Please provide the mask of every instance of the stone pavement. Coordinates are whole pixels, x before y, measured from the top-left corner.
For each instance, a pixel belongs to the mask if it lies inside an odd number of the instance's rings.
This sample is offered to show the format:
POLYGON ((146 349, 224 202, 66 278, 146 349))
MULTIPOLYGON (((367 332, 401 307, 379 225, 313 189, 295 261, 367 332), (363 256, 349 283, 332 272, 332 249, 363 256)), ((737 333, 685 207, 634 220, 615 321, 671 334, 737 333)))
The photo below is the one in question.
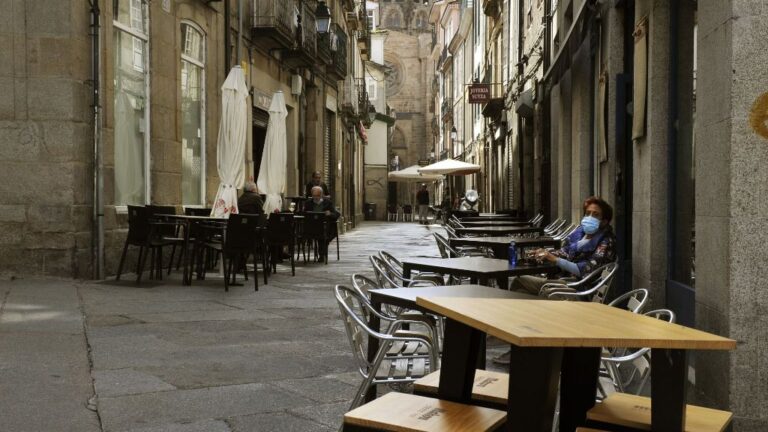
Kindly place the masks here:
POLYGON ((124 281, 78 282, 63 280, 0 280, 0 432, 35 431, 131 431, 135 432, 186 431, 335 431, 360 380, 332 294, 333 284, 347 283, 352 272, 371 273, 367 256, 383 248, 399 256, 438 256, 429 228, 413 223, 369 222, 341 237, 341 261, 336 261, 333 251, 328 265, 300 263, 293 278, 288 267, 282 266, 257 293, 251 283, 225 291, 221 280, 194 281, 192 287, 182 286, 178 273, 163 281, 146 281, 138 287, 127 274, 124 281))

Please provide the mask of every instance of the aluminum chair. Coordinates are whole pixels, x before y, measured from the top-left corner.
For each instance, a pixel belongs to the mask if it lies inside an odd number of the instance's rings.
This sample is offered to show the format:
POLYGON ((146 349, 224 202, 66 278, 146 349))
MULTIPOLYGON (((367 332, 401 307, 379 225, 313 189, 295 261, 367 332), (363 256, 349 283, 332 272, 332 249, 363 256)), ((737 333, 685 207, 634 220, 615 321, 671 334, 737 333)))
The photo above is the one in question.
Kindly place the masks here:
POLYGON ((401 330, 403 324, 423 324, 417 321, 394 319, 376 312, 357 291, 338 284, 334 291, 348 338, 363 381, 357 390, 350 406, 350 410, 359 406, 370 388, 382 384, 410 383, 439 369, 439 354, 433 342, 436 337, 409 331, 401 330), (375 314, 380 320, 389 322, 388 330, 384 333, 368 328, 366 315, 375 314), (379 347, 372 362, 367 359, 367 344, 371 338, 379 341, 379 347))
POLYGON ((611 306, 626 309, 633 313, 641 313, 643 309, 649 301, 649 290, 642 288, 638 289, 632 290, 612 300, 608 305, 611 306))
POLYGON ((556 300, 583 300, 604 303, 612 285, 618 269, 618 263, 614 262, 600 267, 582 279, 576 282, 562 284, 560 283, 548 283, 543 285, 541 291, 541 295, 556 300))
MULTIPOLYGON (((378 253, 380 257, 387 265, 391 271, 401 277, 403 274, 403 266, 402 262, 389 252, 381 250, 378 253)), ((431 272, 419 272, 411 279, 416 280, 425 280, 432 281, 439 285, 444 284, 445 281, 442 275, 431 272)))
POLYGON ((572 234, 578 229, 578 226, 572 224, 562 229, 558 234, 554 235, 553 234, 553 239, 561 241, 567 238, 572 234))
POLYGON ((552 230, 555 226, 565 220, 563 219, 560 218, 556 219, 549 224, 543 228, 545 233, 552 230))
MULTIPOLYGON (((442 317, 428 314, 422 314, 421 312, 405 310, 403 308, 394 306, 387 304, 383 304, 381 313, 388 316, 394 320, 409 320, 418 321, 431 328, 435 335, 439 335, 435 341, 436 349, 441 352, 440 348, 444 331, 444 327, 442 317)), ((387 289, 378 285, 377 281, 360 274, 354 274, 351 276, 352 288, 373 307, 370 301, 370 296, 368 291, 371 289, 387 289)), ((386 322, 381 324, 388 324, 386 322)))
MULTIPOLYGON (((608 355, 601 358, 603 369, 601 375, 606 378, 609 378, 614 386, 614 390, 619 392, 626 393, 632 385, 633 381, 638 380, 637 386, 632 393, 637 395, 641 394, 651 374, 650 348, 640 348, 628 354, 624 353, 621 355, 608 355)), ((672 323, 674 323, 676 319, 674 312, 667 309, 658 309, 644 313, 644 315, 672 323)), ((599 386, 599 389, 605 398, 607 392, 599 386)))
POLYGON ((386 262, 377 255, 372 255, 368 257, 372 264, 377 281, 380 287, 385 288, 395 288, 421 286, 436 286, 439 284, 429 280, 408 279, 392 270, 386 262))
POLYGON ((555 223, 551 224, 544 228, 544 233, 548 235, 552 235, 557 232, 562 228, 566 226, 567 222, 565 219, 560 219, 555 223))
POLYGON ((398 209, 396 205, 388 205, 387 208, 387 220, 390 221, 397 221, 398 219, 398 209))

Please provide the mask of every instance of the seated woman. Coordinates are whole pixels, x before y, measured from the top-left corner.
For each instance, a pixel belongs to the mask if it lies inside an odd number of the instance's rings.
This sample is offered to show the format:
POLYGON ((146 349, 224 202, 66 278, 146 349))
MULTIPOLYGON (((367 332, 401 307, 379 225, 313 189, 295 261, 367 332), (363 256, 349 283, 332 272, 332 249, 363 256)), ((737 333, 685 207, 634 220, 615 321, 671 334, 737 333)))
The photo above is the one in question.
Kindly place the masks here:
MULTIPOLYGON (((616 257, 616 252, 615 248, 616 238, 610 223, 613 215, 613 210, 610 205, 600 198, 594 196, 586 199, 583 204, 584 216, 579 227, 566 240, 565 246, 559 250, 551 252, 542 249, 536 252, 538 258, 556 264, 561 270, 559 277, 574 276, 578 278, 583 277, 602 265, 615 261, 616 257)), ((519 276, 512 282, 512 289, 538 295, 544 283, 559 281, 533 276, 519 276)))

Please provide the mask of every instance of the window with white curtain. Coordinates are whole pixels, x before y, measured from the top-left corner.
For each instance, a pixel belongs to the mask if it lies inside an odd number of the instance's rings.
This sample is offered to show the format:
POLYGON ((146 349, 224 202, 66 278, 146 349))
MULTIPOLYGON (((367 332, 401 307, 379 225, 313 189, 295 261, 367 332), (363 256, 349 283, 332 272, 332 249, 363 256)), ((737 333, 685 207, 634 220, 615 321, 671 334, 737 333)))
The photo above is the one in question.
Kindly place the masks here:
POLYGON ((114 0, 114 18, 113 23, 114 37, 114 145, 115 205, 139 205, 148 203, 149 189, 149 100, 148 49, 149 40, 148 29, 148 6, 146 0, 114 0))
POLYGON ((204 205, 205 193, 205 133, 204 129, 205 109, 204 91, 205 87, 205 38, 201 29, 191 22, 183 22, 181 26, 181 80, 182 147, 182 204, 187 205, 204 205))

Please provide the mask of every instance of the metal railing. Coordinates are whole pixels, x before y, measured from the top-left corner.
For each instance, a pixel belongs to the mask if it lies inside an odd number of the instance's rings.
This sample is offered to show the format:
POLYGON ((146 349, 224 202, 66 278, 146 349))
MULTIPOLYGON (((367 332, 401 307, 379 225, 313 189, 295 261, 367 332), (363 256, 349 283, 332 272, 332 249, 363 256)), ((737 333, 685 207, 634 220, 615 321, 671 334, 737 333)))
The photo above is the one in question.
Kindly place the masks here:
POLYGON ((348 36, 338 24, 333 24, 331 28, 335 37, 335 50, 332 49, 332 56, 333 72, 335 72, 339 78, 343 78, 347 76, 348 60, 348 36))
POLYGON ((317 35, 316 20, 314 12, 314 8, 310 2, 306 0, 301 0, 300 3, 301 29, 301 33, 298 38, 299 46, 298 48, 311 56, 315 56, 317 52, 317 35))
POLYGON ((287 41, 292 41, 296 33, 295 19, 294 14, 296 2, 288 0, 253 0, 253 31, 271 31, 278 34, 282 38, 287 41))
POLYGON ((441 107, 441 114, 443 119, 445 119, 453 115, 453 99, 450 97, 446 97, 445 99, 444 97, 441 107))
POLYGON ((368 116, 371 105, 367 91, 366 80, 363 78, 356 78, 356 83, 358 99, 358 114, 362 122, 368 126, 370 126, 371 122, 369 116, 368 116))
POLYGON ((347 75, 342 86, 342 93, 341 98, 343 110, 356 116, 359 107, 358 90, 356 80, 351 75, 347 75))

